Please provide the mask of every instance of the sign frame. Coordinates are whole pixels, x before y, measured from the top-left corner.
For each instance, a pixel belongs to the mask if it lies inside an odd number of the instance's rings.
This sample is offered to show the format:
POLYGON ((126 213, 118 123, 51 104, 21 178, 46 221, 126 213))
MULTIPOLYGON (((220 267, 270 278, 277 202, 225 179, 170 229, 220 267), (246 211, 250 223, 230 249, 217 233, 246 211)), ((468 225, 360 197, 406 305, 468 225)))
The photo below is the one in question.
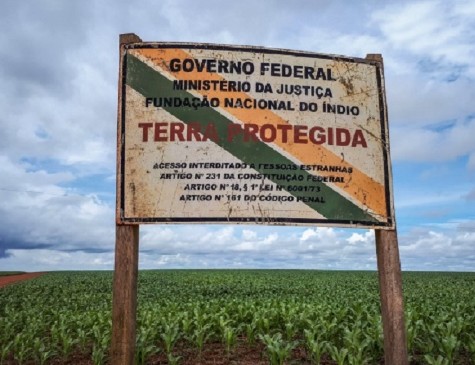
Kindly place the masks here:
MULTIPOLYGON (((121 50, 121 56, 119 102, 117 167, 118 191, 118 198, 116 212, 116 221, 121 224, 186 223, 214 223, 296 225, 315 225, 360 228, 385 229, 394 229, 395 225, 391 165, 389 146, 388 120, 384 86, 384 76, 382 59, 372 58, 360 58, 280 49, 244 46, 235 46, 195 43, 165 42, 135 42, 125 45, 121 50), (207 216, 203 214, 194 217, 172 215, 166 216, 161 215, 135 216, 127 213, 126 201, 131 194, 127 192, 127 131, 127 94, 126 89, 129 63, 128 58, 129 52, 142 49, 152 50, 189 49, 222 52, 242 52, 251 54, 294 57, 296 59, 311 59, 357 65, 367 65, 374 69, 377 86, 377 93, 379 117, 379 133, 377 137, 381 144, 382 166, 384 197, 385 202, 383 212, 385 220, 379 221, 369 214, 364 220, 357 217, 338 218, 295 216, 262 215, 236 216, 225 214, 218 216, 207 216)), ((198 206, 207 206, 207 204, 198 204, 198 206)), ((145 133, 145 128, 141 131, 145 133)))

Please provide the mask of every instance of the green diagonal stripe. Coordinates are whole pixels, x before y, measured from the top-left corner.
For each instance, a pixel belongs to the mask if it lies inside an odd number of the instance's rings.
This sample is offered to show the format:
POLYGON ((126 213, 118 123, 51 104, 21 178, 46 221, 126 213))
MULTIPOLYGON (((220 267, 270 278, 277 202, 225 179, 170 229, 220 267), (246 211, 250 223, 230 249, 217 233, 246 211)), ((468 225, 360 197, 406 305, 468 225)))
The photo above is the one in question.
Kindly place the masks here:
MULTIPOLYGON (((211 122, 215 125, 220 140, 215 143, 243 162, 256 165, 255 170, 265 174, 281 174, 287 172, 280 170, 260 169, 258 164, 275 164, 294 165, 294 163, 263 142, 249 141, 244 142, 241 133, 234 138, 232 142, 227 141, 228 126, 233 123, 213 108, 171 107, 163 108, 184 123, 199 123, 203 129, 211 122)), ((325 217, 330 220, 338 220, 374 223, 378 221, 367 212, 333 190, 323 183, 307 181, 308 176, 314 176, 299 169, 290 172, 295 176, 302 175, 302 181, 285 182, 277 179, 269 179, 276 184, 285 188, 289 185, 298 186, 320 186, 320 192, 315 195, 324 197, 325 203, 306 202, 305 204, 325 217)), ((134 89, 145 97, 175 97, 183 99, 187 98, 192 99, 194 95, 182 90, 174 90, 172 82, 161 74, 132 55, 128 54, 126 60, 126 84, 134 89)), ((287 191, 295 197, 309 197, 309 193, 303 192, 287 191)))

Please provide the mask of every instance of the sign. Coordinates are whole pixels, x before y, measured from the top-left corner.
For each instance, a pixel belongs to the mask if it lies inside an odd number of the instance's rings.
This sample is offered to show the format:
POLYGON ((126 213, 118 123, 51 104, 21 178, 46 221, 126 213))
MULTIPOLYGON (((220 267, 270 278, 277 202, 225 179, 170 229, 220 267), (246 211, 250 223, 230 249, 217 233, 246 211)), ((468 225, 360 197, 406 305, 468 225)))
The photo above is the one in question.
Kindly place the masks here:
POLYGON ((286 224, 312 224, 393 229, 394 225, 387 122, 382 61, 284 50, 202 44, 164 43, 132 43, 125 46, 122 53, 122 82, 119 127, 119 199, 117 216, 120 223, 143 223, 216 222, 286 224))
POLYGON ((385 363, 407 365, 408 361, 403 307, 402 280, 393 205, 382 57, 375 53, 364 59, 282 50, 199 44, 167 43, 143 43, 136 34, 120 34, 116 242, 112 314, 111 363, 133 364, 135 356, 139 227, 140 223, 193 222, 227 222, 281 224, 312 224, 375 228, 375 238, 383 324, 385 363))

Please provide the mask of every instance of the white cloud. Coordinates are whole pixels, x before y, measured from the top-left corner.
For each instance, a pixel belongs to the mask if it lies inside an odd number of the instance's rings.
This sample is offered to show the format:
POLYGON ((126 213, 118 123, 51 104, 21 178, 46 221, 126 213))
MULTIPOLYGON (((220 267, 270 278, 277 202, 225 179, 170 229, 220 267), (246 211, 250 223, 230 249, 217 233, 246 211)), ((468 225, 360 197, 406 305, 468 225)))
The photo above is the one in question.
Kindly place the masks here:
POLYGON ((31 272, 40 271, 69 270, 112 270, 114 266, 114 256, 112 251, 108 252, 99 252, 90 253, 82 251, 76 251, 68 252, 52 249, 10 249, 7 251, 8 257, 5 258, 0 257, 0 264, 1 270, 10 271, 27 271, 31 272))
POLYGON ((69 173, 49 173, 43 170, 29 171, 30 164, 17 165, 2 155, 0 159, 2 166, 2 183, 0 189, 0 195, 2 203, 0 207, 0 218, 4 226, 0 240, 0 257, 6 250, 16 247, 54 247, 65 250, 72 249, 103 250, 110 250, 113 246, 113 232, 114 212, 112 208, 93 194, 85 195, 79 195, 71 189, 61 188, 60 184, 69 182, 73 179, 73 175, 69 173))
POLYGON ((317 234, 316 230, 312 229, 307 229, 302 233, 301 240, 302 241, 306 241, 312 238, 317 236, 317 234))
POLYGON ((161 239, 161 230, 147 227, 147 241, 151 240, 153 230, 157 234, 154 239, 159 242, 152 251, 149 243, 146 248, 141 244, 141 248, 145 249, 144 256, 140 261, 143 268, 179 267, 196 268, 250 268, 254 267, 267 268, 306 268, 375 269, 374 252, 374 233, 370 231, 352 236, 346 232, 332 228, 322 228, 312 229, 289 227, 278 227, 272 229, 268 227, 244 227, 240 226, 220 227, 206 226, 207 234, 201 236, 197 248, 196 241, 187 236, 188 226, 174 226, 172 230, 174 233, 173 242, 167 242, 161 239), (226 247, 214 243, 225 235, 226 247), (354 241, 354 245, 359 247, 346 248, 348 239, 354 241), (355 255, 359 257, 358 262, 351 258, 355 255), (361 237, 356 240, 350 237, 361 237))
MULTIPOLYGON (((370 20, 380 31, 385 43, 386 79, 387 94, 392 137, 392 157, 397 161, 449 161, 461 156, 473 156, 475 148, 469 136, 473 135, 475 126, 472 118, 475 113, 474 99, 475 91, 473 82, 475 75, 475 16, 473 1, 444 2, 440 1, 419 1, 388 5, 373 12, 370 20)), ((472 166, 469 159, 468 168, 472 166)))
POLYGON ((471 156, 475 153, 475 149, 472 137, 475 135, 475 118, 463 121, 457 121, 445 128, 435 129, 407 127, 397 127, 392 129, 393 142, 392 156, 394 160, 409 161, 418 161, 423 162, 430 161, 439 162, 450 161, 462 156, 471 156))
POLYGON ((387 77, 386 82, 388 104, 390 125, 390 131, 400 126, 405 127, 407 132, 411 132, 411 129, 442 125, 449 121, 462 120, 475 113, 475 107, 471 101, 475 98, 475 89, 471 80, 459 79, 449 83, 441 80, 431 80, 414 70, 408 74, 404 75, 392 74, 387 77))
POLYGON ((361 244, 361 245, 370 243, 374 244, 374 233, 370 230, 363 234, 357 233, 353 233, 347 240, 347 242, 351 245, 361 244))
POLYGON ((257 237, 257 233, 251 230, 245 229, 243 229, 242 234, 242 239, 245 241, 252 241, 256 239, 257 237))
MULTIPOLYGON (((401 258, 403 270, 432 270, 455 271, 475 271, 475 231, 460 230, 443 232, 438 232, 431 230, 419 229, 402 236, 399 240, 401 258)), ((459 224, 458 227, 464 227, 459 224)), ((465 225, 469 225, 466 221, 465 225)), ((473 220, 470 225, 473 225, 473 220)))
POLYGON ((473 42, 475 35, 474 27, 475 19, 471 2, 465 1, 446 2, 442 1, 419 1, 400 5, 393 4, 374 12, 372 17, 374 22, 378 24, 383 34, 393 47, 400 50, 408 51, 423 57, 429 57, 440 66, 449 65, 453 67, 460 66, 469 68, 468 72, 471 77, 475 76, 473 61, 475 53, 475 46, 473 42))

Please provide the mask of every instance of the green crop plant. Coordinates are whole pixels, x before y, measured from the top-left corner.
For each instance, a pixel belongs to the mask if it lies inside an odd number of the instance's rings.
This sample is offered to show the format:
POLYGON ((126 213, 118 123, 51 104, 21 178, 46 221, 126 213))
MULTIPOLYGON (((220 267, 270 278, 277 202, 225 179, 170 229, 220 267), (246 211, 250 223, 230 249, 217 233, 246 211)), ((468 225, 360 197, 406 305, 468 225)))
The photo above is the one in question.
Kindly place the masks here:
POLYGON ((60 333, 60 345, 61 353, 64 358, 67 358, 71 353, 74 347, 78 342, 78 339, 73 337, 73 335, 70 330, 65 330, 60 333))
POLYGON ((337 364, 338 365, 344 365, 348 356, 348 349, 344 348, 338 348, 337 346, 329 344, 328 349, 330 356, 337 364))
POLYGON ((284 324, 285 328, 285 337, 287 341, 290 341, 295 338, 298 331, 298 329, 297 325, 290 321, 284 324))
POLYGON ((136 338, 135 359, 135 365, 145 365, 148 357, 158 352, 160 349, 149 340, 149 336, 147 331, 139 331, 136 338))
POLYGON ((448 361, 449 364, 452 365, 454 361, 454 358, 461 344, 461 343, 454 334, 450 334, 450 335, 446 337, 441 339, 439 343, 440 349, 442 350, 443 354, 448 361))
POLYGON ((76 333, 77 341, 78 344, 81 351, 85 351, 90 337, 91 332, 87 330, 82 328, 78 328, 76 333))
POLYGON ((349 353, 348 355, 350 364, 353 365, 369 363, 372 358, 377 358, 380 353, 371 350, 375 348, 372 345, 372 339, 361 329, 364 327, 362 322, 359 320, 353 325, 353 329, 345 328, 344 331, 344 346, 348 349, 349 353))
POLYGON ((15 336, 13 342, 12 351, 13 349, 14 359, 19 363, 17 364, 21 365, 32 355, 33 340, 28 333, 20 333, 15 336))
POLYGON ((193 319, 190 316, 189 318, 188 312, 184 312, 181 321, 182 330, 185 337, 191 338, 193 319))
POLYGON ((366 329, 364 333, 364 336, 368 342, 368 351, 372 356, 375 360, 383 355, 383 332, 381 315, 378 313, 374 313, 368 315, 366 322, 366 329))
POLYGON ((473 363, 475 364, 475 334, 471 334, 473 333, 467 335, 466 348, 467 350, 470 354, 472 362, 473 363))
POLYGON ((199 354, 199 357, 201 357, 202 351, 205 343, 210 336, 210 331, 209 333, 210 325, 205 325, 201 326, 196 326, 192 334, 192 338, 193 342, 198 350, 199 354))
POLYGON ((311 329, 305 329, 304 332, 305 342, 305 346, 310 356, 310 361, 314 364, 319 365, 323 355, 326 351, 328 347, 328 342, 320 340, 319 331, 315 327, 311 329))
POLYGON ((272 336, 268 335, 259 335, 260 340, 264 343, 269 360, 271 365, 283 365, 285 360, 289 358, 292 350, 297 346, 298 342, 296 341, 288 342, 283 340, 281 333, 277 333, 272 336))
POLYGON ((3 365, 8 354, 10 353, 13 346, 13 341, 11 341, 7 343, 4 343, 2 347, 0 349, 0 365, 3 365))
POLYGON ((450 363, 450 361, 440 355, 439 354, 436 358, 432 355, 425 355, 424 358, 427 364, 430 365, 449 365, 450 363))
POLYGON ((106 357, 106 352, 104 348, 100 345, 94 344, 92 350, 92 361, 94 365, 102 365, 105 363, 106 357))
POLYGON ((153 347, 151 337, 152 329, 149 327, 139 326, 136 331, 135 346, 135 364, 140 365, 144 364, 149 354, 153 351, 153 347))
POLYGON ((415 343, 419 336, 419 335, 423 329, 423 321, 420 319, 416 320, 411 317, 412 311, 410 314, 406 316, 405 322, 406 334, 407 351, 410 359, 414 356, 415 343))
POLYGON ((255 321, 250 322, 252 323, 248 323, 244 324, 245 333, 246 335, 246 339, 249 345, 254 345, 256 337, 257 331, 257 329, 255 321))
POLYGON ((225 327, 223 331, 223 335, 226 348, 226 352, 229 357, 231 350, 234 346, 235 346, 237 338, 237 332, 234 328, 230 327, 225 327))
POLYGON ((171 354, 167 354, 167 357, 168 365, 175 365, 179 364, 179 362, 182 357, 180 356, 176 356, 170 353, 171 354))
POLYGON ((173 349, 177 340, 178 340, 180 335, 179 326, 174 323, 170 323, 172 324, 165 324, 162 334, 160 335, 162 339, 164 348, 167 355, 167 356, 172 355, 173 349))
POLYGON ((338 324, 337 319, 333 318, 330 320, 323 320, 322 323, 323 327, 322 332, 324 333, 325 339, 326 340, 332 342, 336 341, 339 339, 338 332, 338 324))
POLYGON ((266 317, 266 314, 262 313, 258 313, 255 317, 257 332, 258 333, 262 335, 262 334, 266 334, 270 332, 270 322, 269 318, 266 317))
POLYGON ((35 358, 35 362, 40 365, 44 365, 55 353, 50 347, 48 350, 48 347, 43 341, 38 338, 35 338, 33 342, 32 353, 33 351, 33 357, 35 358))

